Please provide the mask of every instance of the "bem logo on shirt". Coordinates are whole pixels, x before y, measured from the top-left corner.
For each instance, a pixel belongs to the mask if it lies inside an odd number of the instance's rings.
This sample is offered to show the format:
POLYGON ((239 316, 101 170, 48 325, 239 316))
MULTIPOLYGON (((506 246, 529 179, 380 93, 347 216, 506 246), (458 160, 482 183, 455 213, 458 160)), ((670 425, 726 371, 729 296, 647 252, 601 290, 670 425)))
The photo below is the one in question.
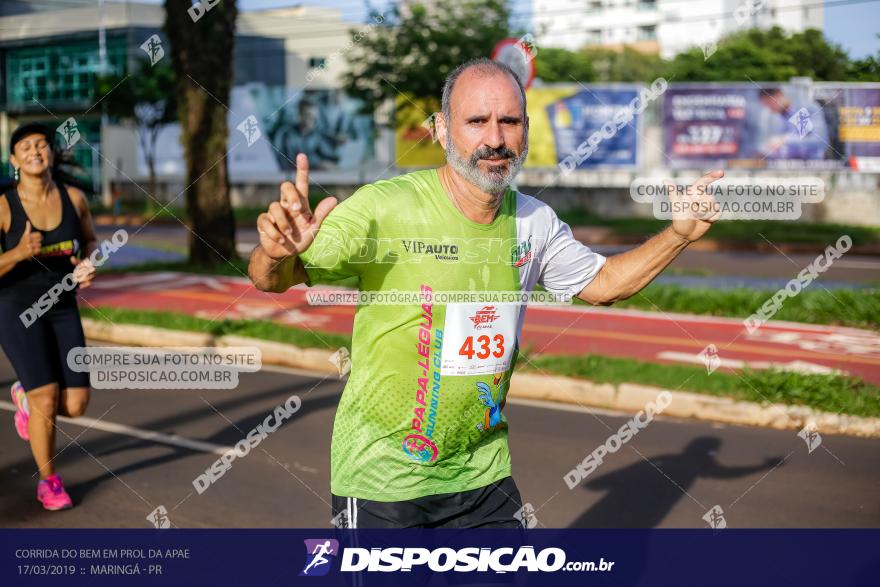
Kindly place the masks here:
POLYGON ((499 318, 497 314, 494 306, 486 306, 477 311, 474 315, 469 317, 476 329, 484 328, 499 318))

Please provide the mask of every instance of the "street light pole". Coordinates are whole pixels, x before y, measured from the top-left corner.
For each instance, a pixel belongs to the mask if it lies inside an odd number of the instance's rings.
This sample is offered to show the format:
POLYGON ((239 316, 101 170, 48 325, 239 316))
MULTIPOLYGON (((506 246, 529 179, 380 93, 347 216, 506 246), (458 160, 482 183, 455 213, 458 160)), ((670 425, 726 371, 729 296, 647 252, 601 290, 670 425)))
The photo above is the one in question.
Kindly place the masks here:
MULTIPOLYGON (((106 75, 109 69, 107 59, 106 36, 104 17, 104 0, 99 0, 99 75, 106 75)), ((109 187, 109 171, 106 166, 100 157, 99 159, 101 202, 106 207, 112 206, 112 197, 109 187)), ((108 118, 106 112, 106 104, 102 102, 101 109, 101 117, 99 135, 100 150, 106 153, 106 128, 108 124, 108 118)))

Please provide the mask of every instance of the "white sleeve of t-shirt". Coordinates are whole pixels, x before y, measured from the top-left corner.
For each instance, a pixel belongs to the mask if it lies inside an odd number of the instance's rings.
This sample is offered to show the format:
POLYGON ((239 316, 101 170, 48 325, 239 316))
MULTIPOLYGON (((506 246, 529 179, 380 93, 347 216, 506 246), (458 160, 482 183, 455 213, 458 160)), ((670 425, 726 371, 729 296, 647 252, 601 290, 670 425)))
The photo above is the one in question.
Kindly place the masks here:
POLYGON ((520 204, 518 208, 518 220, 520 235, 537 233, 545 244, 539 258, 537 282, 550 292, 559 295, 575 296, 594 279, 606 261, 606 257, 598 253, 574 238, 569 226, 561 221, 549 205, 532 197, 520 194, 520 204))

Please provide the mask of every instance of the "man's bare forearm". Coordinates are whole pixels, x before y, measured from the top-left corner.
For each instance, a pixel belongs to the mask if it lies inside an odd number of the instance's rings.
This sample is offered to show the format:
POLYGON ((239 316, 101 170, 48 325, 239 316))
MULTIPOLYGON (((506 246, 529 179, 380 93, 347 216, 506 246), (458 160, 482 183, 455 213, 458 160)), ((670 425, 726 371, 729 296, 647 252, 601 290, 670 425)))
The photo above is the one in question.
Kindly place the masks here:
POLYGON ((676 233, 670 226, 641 245, 633 249, 609 258, 596 277, 578 296, 586 302, 598 305, 605 305, 631 297, 648 285, 652 280, 670 264, 690 242, 676 233))
POLYGON ((274 259, 266 254, 259 244, 252 252, 248 268, 248 274, 257 289, 270 292, 281 293, 298 284, 306 281, 306 274, 301 261, 298 256, 294 255, 279 259, 274 259))

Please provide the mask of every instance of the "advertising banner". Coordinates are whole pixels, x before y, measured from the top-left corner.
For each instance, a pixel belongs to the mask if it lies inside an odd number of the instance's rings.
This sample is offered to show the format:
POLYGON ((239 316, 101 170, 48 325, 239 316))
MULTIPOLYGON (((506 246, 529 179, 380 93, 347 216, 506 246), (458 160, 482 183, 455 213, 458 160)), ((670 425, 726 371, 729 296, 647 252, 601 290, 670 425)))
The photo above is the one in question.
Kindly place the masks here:
MULTIPOLYGON (((372 116, 359 113, 360 103, 337 90, 269 87, 259 83, 232 88, 228 119, 229 132, 228 161, 231 178, 244 174, 288 174, 293 171, 296 154, 302 152, 308 155, 311 170, 356 169, 373 160, 374 134, 372 116)), ((159 174, 183 174, 185 170, 184 154, 180 141, 180 128, 178 124, 165 126, 158 136, 156 150, 156 169, 159 174)), ((146 175, 143 152, 139 147, 139 172, 146 175)))
POLYGON ((880 85, 832 83, 822 84, 796 83, 767 83, 763 84, 672 84, 663 98, 661 115, 664 151, 669 158, 667 162, 672 168, 706 168, 715 167, 767 169, 876 169, 880 156, 880 85))
MULTIPOLYGON (((544 86, 527 90, 527 110, 530 122, 529 135, 529 155, 524 166, 532 168, 553 168, 570 155, 595 132, 614 117, 615 113, 628 107, 638 94, 638 86, 583 86, 573 84, 561 86, 544 86)), ((396 137, 396 162, 399 167, 430 167, 444 164, 445 158, 442 146, 432 140, 426 121, 432 110, 424 101, 414 101, 418 107, 401 108, 404 98, 399 98, 396 137)), ((577 165, 578 169, 601 167, 634 167, 637 163, 638 131, 641 115, 636 113, 631 120, 620 128, 612 138, 603 140, 592 154, 577 165)))

